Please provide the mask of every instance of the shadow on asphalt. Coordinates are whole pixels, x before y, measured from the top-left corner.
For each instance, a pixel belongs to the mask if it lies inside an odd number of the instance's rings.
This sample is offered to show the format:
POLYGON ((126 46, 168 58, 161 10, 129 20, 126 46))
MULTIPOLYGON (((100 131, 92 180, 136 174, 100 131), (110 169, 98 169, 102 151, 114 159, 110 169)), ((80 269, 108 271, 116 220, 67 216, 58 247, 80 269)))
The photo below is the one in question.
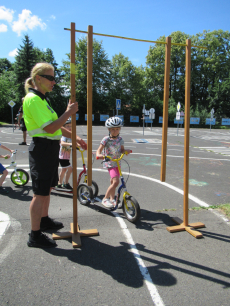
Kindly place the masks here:
POLYGON ((29 194, 32 189, 32 187, 30 186, 14 186, 14 189, 13 189, 10 187, 8 187, 4 188, 10 192, 6 195, 6 196, 12 199, 16 199, 22 201, 31 201, 33 197, 30 195, 29 194))
POLYGON ((204 280, 211 281, 218 284, 223 285, 225 289, 230 287, 230 281, 228 282, 222 280, 217 278, 218 276, 223 277, 230 279, 230 274, 202 265, 176 257, 146 249, 144 245, 136 243, 136 246, 139 251, 143 252, 141 255, 142 259, 151 263, 155 266, 148 268, 152 277, 154 283, 157 275, 156 271, 159 269, 167 269, 179 271, 188 275, 191 275, 204 280), (200 269, 201 273, 193 271, 195 269, 200 269), (217 277, 210 276, 210 273, 217 275, 217 277), (181 265, 187 266, 189 268, 183 268, 181 265), (175 264, 169 263, 170 262, 175 262, 175 264), (205 270, 208 275, 205 275, 205 270), (161 261, 164 259, 165 261, 161 261), (159 258, 159 260, 156 259, 159 258))
MULTIPOLYGON (((65 250, 57 248, 43 250, 57 257, 65 257, 77 264, 90 267, 103 272, 110 276, 118 282, 130 287, 138 288, 143 286, 143 277, 139 269, 133 254, 131 253, 129 244, 122 242, 121 245, 116 247, 100 242, 89 237, 84 238, 84 247, 81 249, 77 249, 65 250)), ((150 274, 154 280, 154 284, 162 286, 174 286, 177 282, 176 278, 169 272, 161 270, 169 267, 164 264, 148 268, 148 270, 152 272, 150 274)))

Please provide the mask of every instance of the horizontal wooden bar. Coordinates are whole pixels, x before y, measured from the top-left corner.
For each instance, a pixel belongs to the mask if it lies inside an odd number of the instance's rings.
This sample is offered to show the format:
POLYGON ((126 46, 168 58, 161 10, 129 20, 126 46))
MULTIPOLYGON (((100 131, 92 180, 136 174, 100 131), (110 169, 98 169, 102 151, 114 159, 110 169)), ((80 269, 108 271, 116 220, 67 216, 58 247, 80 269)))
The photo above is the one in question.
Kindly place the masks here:
MULTIPOLYGON (((97 33, 93 33, 93 35, 104 36, 108 37, 124 39, 129 40, 144 42, 154 43, 159 44, 166 44, 166 42, 155 41, 147 40, 138 39, 125 37, 112 35, 106 34, 97 33)), ((183 46, 187 46, 186 44, 172 43, 170 44, 172 45, 183 46)), ((200 46, 196 46, 192 45, 191 47, 198 48, 207 49, 207 47, 200 46)), ((86 31, 79 30, 75 30, 75 32, 83 33, 88 34, 88 32, 86 31)), ((64 28, 64 30, 66 30, 70 31, 72 29, 64 28)))

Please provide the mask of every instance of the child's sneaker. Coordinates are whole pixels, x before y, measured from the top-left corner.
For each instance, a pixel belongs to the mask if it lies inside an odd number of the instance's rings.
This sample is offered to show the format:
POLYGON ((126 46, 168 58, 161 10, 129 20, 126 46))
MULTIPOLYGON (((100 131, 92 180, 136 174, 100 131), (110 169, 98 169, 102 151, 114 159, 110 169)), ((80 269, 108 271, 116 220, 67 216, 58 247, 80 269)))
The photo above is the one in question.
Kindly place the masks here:
POLYGON ((113 208, 114 206, 112 202, 109 201, 111 200, 104 198, 102 201, 102 205, 106 207, 107 208, 113 208))
POLYGON ((67 184, 63 184, 63 188, 69 190, 71 190, 72 192, 73 189, 68 182, 67 184))
POLYGON ((59 185, 55 186, 55 189, 58 190, 63 190, 64 188, 62 184, 57 184, 59 185))

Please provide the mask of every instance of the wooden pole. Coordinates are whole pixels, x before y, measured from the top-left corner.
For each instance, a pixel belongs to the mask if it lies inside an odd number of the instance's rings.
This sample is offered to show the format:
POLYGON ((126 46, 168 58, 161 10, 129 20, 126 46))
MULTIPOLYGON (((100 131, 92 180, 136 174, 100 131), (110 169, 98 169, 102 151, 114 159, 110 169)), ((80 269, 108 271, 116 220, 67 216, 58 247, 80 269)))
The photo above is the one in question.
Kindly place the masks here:
POLYGON ((184 142, 184 199, 183 223, 180 218, 176 217, 171 218, 179 225, 175 226, 167 227, 167 230, 172 233, 182 231, 186 231, 196 238, 202 238, 203 236, 202 234, 194 229, 206 227, 203 223, 199 222, 188 224, 188 198, 189 176, 189 139, 190 117, 190 89, 191 67, 191 40, 187 38, 186 43, 186 61, 185 84, 185 107, 184 142))
MULTIPOLYGON (((74 171, 73 172, 73 178, 73 232, 76 233, 78 232, 78 220, 77 199, 77 171, 74 169, 77 169, 76 146, 76 116, 74 113, 71 118, 72 126, 72 149, 73 147, 72 154, 72 163, 74 171)), ((71 92, 71 103, 75 103, 76 99, 75 86, 75 23, 71 23, 71 46, 70 61, 70 65, 71 69, 70 70, 71 92)))
POLYGON ((167 138, 168 118, 168 110, 169 92, 169 88, 170 68, 171 48, 171 37, 167 37, 166 39, 165 54, 165 65, 164 86, 164 91, 163 112, 163 117, 162 138, 162 143, 161 164, 161 181, 165 183, 166 173, 166 163, 167 143, 167 138))
POLYGON ((87 54, 87 182, 88 186, 92 186, 92 87, 93 79, 92 81, 93 65, 93 26, 88 25, 88 33, 87 54))
POLYGON ((191 40, 187 38, 186 42, 187 46, 186 47, 186 59, 185 90, 185 120, 184 129, 185 127, 184 134, 184 225, 188 227, 188 200, 189 178, 189 140, 190 118, 190 88, 191 66, 191 40))

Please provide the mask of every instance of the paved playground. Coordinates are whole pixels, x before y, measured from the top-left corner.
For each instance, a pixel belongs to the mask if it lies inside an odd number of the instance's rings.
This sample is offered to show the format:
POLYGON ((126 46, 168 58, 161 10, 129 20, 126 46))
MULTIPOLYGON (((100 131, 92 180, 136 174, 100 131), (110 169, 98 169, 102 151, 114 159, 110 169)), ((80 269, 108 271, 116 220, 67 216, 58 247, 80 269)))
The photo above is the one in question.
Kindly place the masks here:
MULTIPOLYGON (((134 305, 221 306, 229 306, 230 274, 229 256, 230 250, 230 223, 218 211, 207 208, 211 205, 230 203, 230 193, 229 189, 230 179, 229 171, 230 165, 230 133, 226 130, 190 129, 189 205, 190 208, 203 206, 208 209, 189 210, 189 222, 203 222, 206 228, 197 229, 204 237, 198 240, 187 232, 169 233, 165 228, 175 225, 171 217, 179 217, 183 220, 184 129, 180 128, 177 135, 177 128, 168 128, 168 140, 166 176, 166 182, 160 182, 161 162, 161 150, 162 128, 146 128, 143 136, 143 127, 125 127, 120 131, 126 147, 134 152, 125 158, 130 166, 130 173, 127 184, 128 190, 139 202, 141 209, 141 220, 135 224, 129 223, 124 217, 121 209, 111 212, 99 205, 82 206, 78 202, 78 219, 81 229, 98 229, 99 236, 82 238, 82 248, 72 249, 71 240, 57 240, 58 247, 54 249, 44 249, 28 248, 26 244, 30 230, 29 205, 32 198, 31 181, 24 187, 15 187, 8 177, 4 185, 10 192, 7 196, 0 195, 0 265, 1 269, 0 296, 0 305, 77 305, 81 306, 106 305, 134 305)), ((63 231, 69 230, 73 218, 72 195, 53 191, 51 198, 50 216, 64 223, 65 227, 63 231)), ((22 132, 17 130, 13 132, 12 127, 0 127, 0 142, 12 149, 18 149, 17 160, 19 167, 28 170, 28 147, 18 145, 22 140, 22 132)), ((109 174, 102 168, 101 161, 93 162, 93 179, 98 183, 100 196, 104 195, 109 183, 109 174)), ((107 130, 101 126, 94 126, 93 131, 93 151, 96 151, 103 136, 107 135, 107 130)), ((77 126, 77 133, 86 140, 87 126, 77 126)), ((126 179, 129 170, 125 162, 122 167, 126 179)), ((81 157, 78 153, 77 165, 79 174, 81 167, 81 157)), ((8 161, 2 160, 3 164, 7 165, 8 161)))

